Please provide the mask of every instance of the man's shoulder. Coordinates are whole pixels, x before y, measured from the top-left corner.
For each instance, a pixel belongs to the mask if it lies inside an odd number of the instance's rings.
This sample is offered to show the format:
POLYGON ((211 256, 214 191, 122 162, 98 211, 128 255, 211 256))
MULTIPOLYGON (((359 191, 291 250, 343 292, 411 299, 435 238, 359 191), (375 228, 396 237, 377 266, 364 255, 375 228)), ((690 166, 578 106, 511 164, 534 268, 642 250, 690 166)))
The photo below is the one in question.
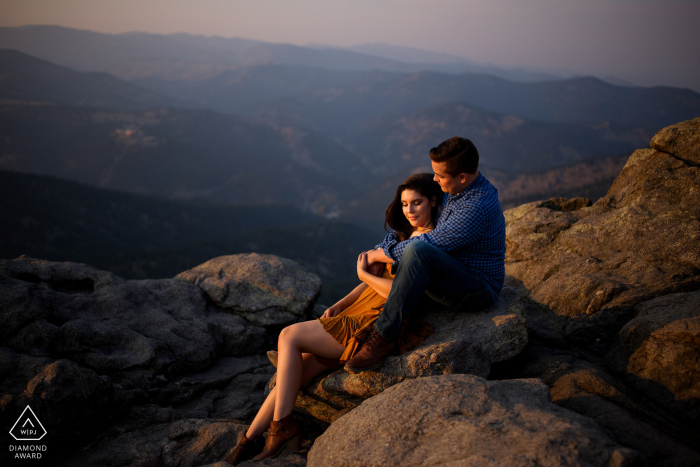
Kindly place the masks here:
POLYGON ((460 197, 455 204, 462 207, 469 208, 485 204, 489 204, 494 201, 498 202, 498 191, 481 173, 475 181, 476 182, 474 186, 469 188, 465 195, 460 197))

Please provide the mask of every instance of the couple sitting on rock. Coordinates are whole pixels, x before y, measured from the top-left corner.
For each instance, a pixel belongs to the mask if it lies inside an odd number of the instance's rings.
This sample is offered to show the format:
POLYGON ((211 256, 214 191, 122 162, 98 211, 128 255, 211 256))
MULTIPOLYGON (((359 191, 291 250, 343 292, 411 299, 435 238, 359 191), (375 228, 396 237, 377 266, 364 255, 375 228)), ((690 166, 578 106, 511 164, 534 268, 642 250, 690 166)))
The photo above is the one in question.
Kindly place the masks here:
POLYGON ((276 385, 267 397, 247 432, 225 461, 235 465, 255 453, 258 460, 295 452, 300 449, 301 431, 291 416, 300 387, 322 372, 343 365, 346 371, 356 373, 379 368, 396 346, 401 351, 409 350, 433 332, 429 325, 408 319, 422 300, 431 299, 448 307, 477 311, 492 305, 498 298, 504 282, 505 223, 495 188, 478 171, 478 152, 470 140, 454 137, 429 150, 434 174, 414 174, 398 187, 395 198, 386 211, 386 223, 392 230, 375 249, 360 254, 357 261, 357 273, 362 283, 316 320, 298 323, 283 329, 279 337, 276 385), (254 440, 262 435, 269 425, 269 433, 262 452, 256 453, 254 440))

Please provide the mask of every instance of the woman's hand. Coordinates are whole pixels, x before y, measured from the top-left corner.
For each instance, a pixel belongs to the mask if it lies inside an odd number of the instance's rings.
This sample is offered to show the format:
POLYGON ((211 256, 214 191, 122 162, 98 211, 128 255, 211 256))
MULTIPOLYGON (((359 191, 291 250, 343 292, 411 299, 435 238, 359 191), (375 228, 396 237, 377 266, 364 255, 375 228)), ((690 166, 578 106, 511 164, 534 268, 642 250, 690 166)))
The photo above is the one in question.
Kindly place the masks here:
POLYGON ((373 262, 375 263, 370 263, 368 268, 367 271, 371 274, 378 277, 382 277, 384 272, 386 269, 386 263, 378 262, 373 262))
POLYGON ((359 256, 357 262, 357 273, 360 280, 364 282, 363 278, 367 271, 369 267, 368 258, 368 252, 362 252, 359 256))
POLYGON ((340 305, 336 304, 327 309, 321 317, 322 318, 328 318, 333 317, 340 313, 342 311, 340 305))

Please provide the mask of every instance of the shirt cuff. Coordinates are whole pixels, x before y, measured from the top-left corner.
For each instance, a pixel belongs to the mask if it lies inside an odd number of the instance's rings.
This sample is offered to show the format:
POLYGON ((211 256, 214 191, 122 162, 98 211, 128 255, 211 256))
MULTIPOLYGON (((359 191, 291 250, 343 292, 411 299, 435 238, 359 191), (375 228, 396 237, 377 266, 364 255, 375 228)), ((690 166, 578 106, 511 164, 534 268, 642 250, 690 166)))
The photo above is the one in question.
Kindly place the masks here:
POLYGON ((383 249, 384 254, 389 258, 396 262, 396 257, 391 253, 391 249, 396 246, 396 243, 385 246, 383 249))

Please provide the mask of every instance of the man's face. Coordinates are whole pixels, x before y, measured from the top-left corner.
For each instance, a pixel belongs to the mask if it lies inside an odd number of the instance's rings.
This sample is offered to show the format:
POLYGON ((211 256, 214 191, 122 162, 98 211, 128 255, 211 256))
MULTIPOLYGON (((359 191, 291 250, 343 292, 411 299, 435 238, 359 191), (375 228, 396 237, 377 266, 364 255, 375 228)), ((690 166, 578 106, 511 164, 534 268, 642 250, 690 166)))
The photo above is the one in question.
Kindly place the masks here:
POLYGON ((450 175, 446 172, 446 164, 443 162, 439 162, 431 161, 432 167, 435 174, 434 179, 441 187, 443 192, 454 195, 460 193, 464 189, 463 182, 463 174, 459 174, 458 176, 454 177, 450 175))

